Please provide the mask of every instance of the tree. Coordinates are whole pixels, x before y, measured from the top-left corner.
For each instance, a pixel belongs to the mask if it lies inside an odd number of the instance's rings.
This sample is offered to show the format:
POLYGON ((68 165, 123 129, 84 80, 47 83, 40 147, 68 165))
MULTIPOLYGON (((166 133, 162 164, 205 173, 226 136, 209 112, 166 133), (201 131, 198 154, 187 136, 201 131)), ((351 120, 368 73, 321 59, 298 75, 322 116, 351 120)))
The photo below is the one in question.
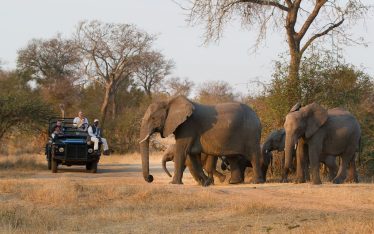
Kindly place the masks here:
POLYGON ((147 52, 142 54, 140 60, 138 67, 135 72, 136 80, 136 84, 143 88, 148 96, 150 97, 152 96, 152 92, 156 87, 160 85, 163 80, 170 74, 174 66, 173 60, 166 60, 161 53, 152 51, 153 52, 147 52))
POLYGON ((17 64, 17 70, 25 80, 34 80, 41 90, 45 99, 53 103, 57 108, 57 104, 62 103, 69 107, 75 103, 76 99, 74 87, 74 83, 79 77, 78 66, 81 60, 78 49, 74 41, 62 39, 60 34, 49 40, 36 39, 31 40, 26 47, 18 51, 17 64))
POLYGON ((194 82, 190 80, 187 78, 174 77, 169 79, 165 82, 166 90, 170 95, 171 96, 183 95, 187 97, 191 94, 192 89, 194 86, 194 82))
POLYGON ((134 25, 124 24, 117 24, 103 23, 98 21, 84 22, 79 23, 76 34, 76 39, 84 55, 85 61, 86 72, 91 82, 99 82, 103 84, 105 89, 105 93, 101 107, 101 125, 104 126, 105 120, 107 114, 109 102, 114 99, 117 87, 126 80, 131 78, 139 63, 140 55, 148 51, 154 39, 153 37, 138 29, 134 25))
POLYGON ((227 102, 234 101, 235 97, 236 97, 234 93, 233 89, 227 82, 223 81, 209 81, 204 83, 199 87, 198 88, 197 95, 196 99, 200 102, 206 104, 213 104, 227 102))
POLYGON ((338 44, 357 42, 351 38, 348 32, 349 27, 354 24, 366 14, 369 7, 365 5, 359 0, 317 0, 313 1, 291 0, 199 0, 193 0, 192 5, 189 9, 190 12, 189 19, 191 23, 198 23, 203 22, 205 25, 205 34, 206 42, 210 40, 216 40, 220 38, 225 24, 234 18, 240 17, 243 25, 254 27, 258 27, 257 44, 266 38, 267 31, 271 28, 278 30, 284 29, 285 30, 290 58, 289 61, 287 85, 289 103, 291 104, 297 101, 301 98, 301 90, 299 76, 299 71, 302 58, 306 50, 318 39, 328 35, 335 36, 338 44))
POLYGON ((40 97, 37 93, 33 92, 14 72, 9 74, 1 74, 0 79, 0 141, 4 136, 4 135, 16 129, 20 132, 24 132, 30 130, 34 131, 45 127, 49 117, 54 115, 53 111, 49 107, 40 97))

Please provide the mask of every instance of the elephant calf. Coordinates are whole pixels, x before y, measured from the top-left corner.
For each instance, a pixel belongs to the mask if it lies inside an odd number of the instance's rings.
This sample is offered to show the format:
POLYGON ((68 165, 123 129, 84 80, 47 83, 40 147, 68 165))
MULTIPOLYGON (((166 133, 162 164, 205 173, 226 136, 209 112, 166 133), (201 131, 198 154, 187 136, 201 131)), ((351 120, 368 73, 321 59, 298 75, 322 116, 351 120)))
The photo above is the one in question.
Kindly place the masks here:
MULTIPOLYGON (((221 182, 225 181, 226 177, 226 176, 216 170, 217 157, 209 156, 203 153, 201 155, 201 161, 203 168, 208 174, 209 178, 214 182, 213 175, 219 178, 220 182, 221 182)), ((169 177, 173 177, 172 176, 169 172, 165 164, 169 161, 174 161, 174 158, 176 150, 176 145, 172 143, 166 150, 164 155, 163 156, 162 161, 162 165, 164 170, 169 177)), ((184 165, 188 167, 191 174, 196 181, 200 184, 201 184, 201 182, 197 173, 192 166, 192 164, 188 156, 184 165)))
MULTIPOLYGON (((238 168, 240 172, 240 175, 244 182, 245 171, 247 167, 253 168, 251 162, 244 157, 240 156, 236 157, 232 157, 230 158, 224 156, 220 158, 222 159, 221 168, 223 170, 229 169, 230 171, 236 168, 238 168)), ((260 159, 260 166, 265 182, 266 180, 266 176, 268 168, 273 156, 271 151, 262 154, 262 156, 260 159)), ((261 153, 265 151, 261 149, 261 153)))

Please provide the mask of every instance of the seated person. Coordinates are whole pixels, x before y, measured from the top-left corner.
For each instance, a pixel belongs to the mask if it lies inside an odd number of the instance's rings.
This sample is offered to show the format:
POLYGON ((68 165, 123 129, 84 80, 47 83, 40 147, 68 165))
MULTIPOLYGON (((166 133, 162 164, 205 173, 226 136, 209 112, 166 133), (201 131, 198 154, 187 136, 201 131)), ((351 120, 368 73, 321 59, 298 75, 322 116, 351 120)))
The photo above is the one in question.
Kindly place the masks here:
POLYGON ((52 138, 54 138, 58 135, 62 135, 63 133, 62 122, 58 120, 52 130, 52 135, 51 133, 52 138))
POLYGON ((81 111, 78 112, 78 117, 75 117, 73 121, 73 126, 79 129, 86 131, 89 125, 88 123, 88 119, 85 117, 84 116, 83 112, 81 111))
POLYGON ((104 150, 103 154, 105 155, 109 155, 109 151, 108 146, 106 139, 101 137, 101 129, 97 126, 99 125, 99 121, 100 120, 96 119, 94 120, 94 124, 89 126, 88 129, 88 133, 91 138, 91 142, 92 140, 94 143, 94 150, 97 151, 98 149, 98 145, 100 141, 102 142, 104 150))

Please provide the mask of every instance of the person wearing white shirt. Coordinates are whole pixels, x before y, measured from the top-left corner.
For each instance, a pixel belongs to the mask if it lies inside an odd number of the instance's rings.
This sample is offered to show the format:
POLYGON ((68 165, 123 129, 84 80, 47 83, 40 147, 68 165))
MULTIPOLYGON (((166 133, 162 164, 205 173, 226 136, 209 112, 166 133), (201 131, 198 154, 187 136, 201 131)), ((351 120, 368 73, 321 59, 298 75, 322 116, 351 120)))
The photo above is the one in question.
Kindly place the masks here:
POLYGON ((82 111, 79 111, 78 116, 79 117, 75 117, 73 121, 73 126, 75 127, 83 130, 86 131, 89 125, 88 120, 84 115, 82 111))
POLYGON ((88 133, 91 138, 92 139, 90 140, 94 142, 94 150, 96 151, 98 150, 98 146, 100 141, 102 142, 104 151, 103 154, 105 155, 109 155, 109 150, 108 145, 106 139, 101 137, 101 129, 97 126, 99 125, 99 121, 100 120, 96 119, 94 120, 94 124, 89 126, 88 129, 88 133))

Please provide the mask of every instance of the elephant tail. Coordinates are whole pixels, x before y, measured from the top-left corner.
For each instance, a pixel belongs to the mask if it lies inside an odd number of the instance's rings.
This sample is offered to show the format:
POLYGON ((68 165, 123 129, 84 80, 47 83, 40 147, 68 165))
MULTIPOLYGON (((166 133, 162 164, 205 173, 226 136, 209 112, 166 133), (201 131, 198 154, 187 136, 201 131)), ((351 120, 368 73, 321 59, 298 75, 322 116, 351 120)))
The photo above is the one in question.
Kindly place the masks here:
POLYGON ((358 165, 361 165, 361 157, 360 157, 362 153, 362 140, 361 135, 359 139, 358 152, 358 156, 357 154, 358 160, 358 165))
POLYGON ((166 161, 167 156, 166 158, 167 155, 165 155, 162 160, 162 165, 163 169, 168 176, 171 177, 173 176, 169 173, 169 172, 166 166, 167 159, 166 161))
POLYGON ((270 169, 272 176, 273 174, 273 156, 271 153, 270 158, 270 169))

